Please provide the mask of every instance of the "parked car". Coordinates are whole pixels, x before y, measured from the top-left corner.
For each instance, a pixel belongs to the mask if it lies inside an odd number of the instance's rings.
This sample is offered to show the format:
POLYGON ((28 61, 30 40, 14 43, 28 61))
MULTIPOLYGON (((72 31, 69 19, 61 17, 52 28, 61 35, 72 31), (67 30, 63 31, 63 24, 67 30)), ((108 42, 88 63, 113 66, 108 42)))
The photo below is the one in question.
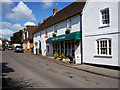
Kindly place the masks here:
POLYGON ((1 46, 0 49, 1 51, 5 51, 5 46, 1 46))
POLYGON ((5 49, 8 49, 8 46, 5 46, 5 49))
POLYGON ((16 46, 14 52, 22 52, 23 54, 23 47, 21 46, 16 46))
POLYGON ((8 46, 8 50, 13 50, 13 47, 12 46, 8 46))

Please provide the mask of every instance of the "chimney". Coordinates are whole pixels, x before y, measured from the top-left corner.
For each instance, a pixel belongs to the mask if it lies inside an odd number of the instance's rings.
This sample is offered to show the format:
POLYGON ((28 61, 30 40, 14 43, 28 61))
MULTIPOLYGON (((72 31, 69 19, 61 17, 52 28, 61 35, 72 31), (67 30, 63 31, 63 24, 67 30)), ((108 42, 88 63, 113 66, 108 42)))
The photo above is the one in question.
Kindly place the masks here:
POLYGON ((53 10, 53 15, 55 15, 57 13, 57 9, 55 7, 53 10))
POLYGON ((41 22, 38 22, 38 26, 41 25, 41 22))
POLYGON ((43 21, 44 23, 46 20, 46 18, 44 18, 43 21))

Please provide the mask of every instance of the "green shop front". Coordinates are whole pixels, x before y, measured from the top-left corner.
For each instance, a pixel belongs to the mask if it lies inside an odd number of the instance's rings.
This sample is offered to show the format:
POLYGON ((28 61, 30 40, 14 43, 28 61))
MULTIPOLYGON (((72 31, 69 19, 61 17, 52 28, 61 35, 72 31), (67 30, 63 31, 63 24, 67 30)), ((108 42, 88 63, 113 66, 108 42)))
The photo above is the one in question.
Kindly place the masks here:
POLYGON ((80 65, 81 61, 81 43, 80 45, 81 41, 81 32, 79 31, 77 32, 75 32, 71 33, 58 36, 54 37, 48 38, 46 42, 47 44, 47 55, 53 56, 56 51, 60 56, 62 54, 63 52, 66 57, 71 57, 75 60, 76 64, 79 63, 80 65))

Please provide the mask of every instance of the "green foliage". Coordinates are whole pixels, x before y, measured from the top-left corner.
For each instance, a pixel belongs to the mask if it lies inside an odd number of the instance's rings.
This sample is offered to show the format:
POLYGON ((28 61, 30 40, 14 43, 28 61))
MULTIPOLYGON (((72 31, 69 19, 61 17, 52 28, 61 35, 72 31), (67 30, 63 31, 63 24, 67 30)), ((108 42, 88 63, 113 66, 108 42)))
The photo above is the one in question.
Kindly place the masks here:
POLYGON ((11 44, 17 43, 22 44, 21 40, 22 42, 22 30, 18 30, 20 31, 12 34, 14 35, 10 37, 11 41, 11 44))
POLYGON ((66 57, 63 52, 59 57, 62 59, 64 58, 65 60, 66 57))
POLYGON ((59 56, 59 54, 57 52, 57 50, 53 56, 55 57, 56 60, 59 56))

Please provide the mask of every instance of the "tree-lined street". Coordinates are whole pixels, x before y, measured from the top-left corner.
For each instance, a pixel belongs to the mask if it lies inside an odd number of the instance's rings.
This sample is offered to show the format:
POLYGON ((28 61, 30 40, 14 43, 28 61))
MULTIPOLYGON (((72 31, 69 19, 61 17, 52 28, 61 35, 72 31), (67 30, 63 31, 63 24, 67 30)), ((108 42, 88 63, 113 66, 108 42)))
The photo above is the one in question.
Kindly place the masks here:
MULTIPOLYGON (((7 78, 11 78, 9 79, 18 82, 14 84, 16 84, 18 83, 24 87, 28 87, 43 88, 118 88, 118 80, 116 79, 111 78, 98 75, 93 74, 86 72, 78 70, 62 65, 59 64, 52 61, 53 60, 48 60, 48 59, 44 57, 39 55, 35 55, 28 53, 14 53, 13 51, 9 51, 7 50, 2 53, 2 64, 6 67, 12 68, 7 70, 10 72, 8 72, 3 73, 6 77, 7 78)), ((6 70, 4 69, 3 69, 3 72, 6 70)), ((13 84, 12 86, 14 86, 13 84)), ((3 84, 4 86, 4 83, 3 84)))

